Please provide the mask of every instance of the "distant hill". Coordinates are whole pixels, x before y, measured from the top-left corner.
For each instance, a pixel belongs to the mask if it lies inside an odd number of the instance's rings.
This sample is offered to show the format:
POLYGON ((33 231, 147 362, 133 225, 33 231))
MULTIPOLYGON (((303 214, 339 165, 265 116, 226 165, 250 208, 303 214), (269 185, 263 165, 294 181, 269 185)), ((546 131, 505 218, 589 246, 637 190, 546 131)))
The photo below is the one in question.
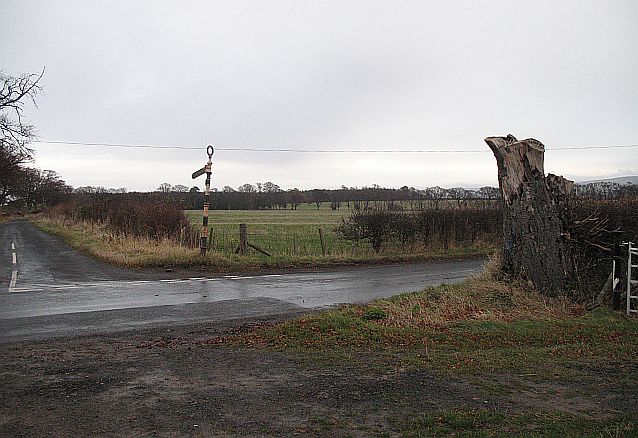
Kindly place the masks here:
POLYGON ((585 184, 596 183, 601 183, 606 182, 619 184, 623 185, 628 184, 638 185, 638 174, 633 176, 627 176, 612 178, 605 179, 595 180, 581 182, 577 183, 583 185, 585 184))

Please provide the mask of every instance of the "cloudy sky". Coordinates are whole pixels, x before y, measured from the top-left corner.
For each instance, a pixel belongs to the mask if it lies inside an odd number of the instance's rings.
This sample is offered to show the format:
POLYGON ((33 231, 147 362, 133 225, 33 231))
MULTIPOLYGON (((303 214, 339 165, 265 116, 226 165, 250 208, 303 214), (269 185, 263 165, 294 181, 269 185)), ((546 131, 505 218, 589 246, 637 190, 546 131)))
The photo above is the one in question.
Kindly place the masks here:
POLYGON ((546 170, 578 180, 638 174, 638 148, 549 151, 559 147, 638 144, 638 1, 625 1, 315 1, 54 1, 3 0, 0 15, 0 69, 9 74, 46 70, 38 108, 29 107, 26 113, 44 141, 184 146, 202 150, 129 149, 41 143, 35 144, 37 167, 56 170, 69 184, 152 190, 163 182, 193 186, 190 174, 205 163, 204 145, 215 144, 213 186, 237 186, 245 182, 272 181, 284 188, 300 188, 378 185, 395 187, 464 186, 496 185, 496 162, 482 139, 487 136, 511 133, 520 138, 535 137, 547 145, 546 170), (480 150, 466 153, 290 153, 223 150, 230 148, 328 150, 480 150))

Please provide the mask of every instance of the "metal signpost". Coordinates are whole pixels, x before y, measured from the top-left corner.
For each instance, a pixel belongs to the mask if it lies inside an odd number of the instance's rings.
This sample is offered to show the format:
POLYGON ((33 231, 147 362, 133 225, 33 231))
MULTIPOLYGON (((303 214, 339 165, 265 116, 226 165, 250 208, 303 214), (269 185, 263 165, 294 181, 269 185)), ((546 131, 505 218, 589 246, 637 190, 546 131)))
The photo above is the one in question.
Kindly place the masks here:
POLYGON ((212 158, 214 151, 213 145, 208 145, 206 150, 208 157, 208 161, 206 165, 192 174, 192 178, 194 179, 206 173, 205 188, 205 197, 203 207, 203 216, 202 229, 200 239, 200 253, 202 256, 206 255, 207 250, 208 232, 208 218, 210 199, 210 186, 212 162, 212 158))

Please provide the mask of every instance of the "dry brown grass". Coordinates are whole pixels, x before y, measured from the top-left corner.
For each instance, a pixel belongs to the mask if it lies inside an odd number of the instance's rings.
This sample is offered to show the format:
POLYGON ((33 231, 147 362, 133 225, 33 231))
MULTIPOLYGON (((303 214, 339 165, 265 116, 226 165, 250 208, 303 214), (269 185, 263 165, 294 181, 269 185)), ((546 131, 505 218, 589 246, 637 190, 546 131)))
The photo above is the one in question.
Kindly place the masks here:
POLYGON ((576 304, 565 297, 549 298, 523 285, 507 283, 499 280, 496 275, 501 260, 494 255, 488 262, 485 269, 479 276, 470 279, 462 284, 444 285, 427 289, 420 293, 403 295, 375 301, 373 305, 385 312, 386 316, 378 323, 392 327, 440 327, 452 322, 475 320, 508 322, 517 320, 544 319, 564 319, 585 313, 582 305, 576 304))
POLYGON ((178 245, 175 241, 168 239, 152 239, 136 237, 123 237, 109 230, 104 225, 91 224, 87 222, 79 222, 43 216, 39 216, 31 221, 45 231, 59 236, 76 248, 101 260, 121 266, 132 267, 164 266, 173 261, 180 264, 196 263, 200 250, 178 245))

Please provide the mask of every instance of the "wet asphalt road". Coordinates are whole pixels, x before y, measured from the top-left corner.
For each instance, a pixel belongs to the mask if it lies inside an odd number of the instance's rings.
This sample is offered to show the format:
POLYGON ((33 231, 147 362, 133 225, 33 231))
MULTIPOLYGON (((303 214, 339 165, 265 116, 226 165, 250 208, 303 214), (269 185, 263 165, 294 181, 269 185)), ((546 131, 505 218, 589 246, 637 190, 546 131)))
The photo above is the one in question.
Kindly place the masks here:
POLYGON ((297 273, 276 275, 205 276, 182 278, 159 278, 157 273, 132 271, 103 264, 79 253, 55 238, 40 231, 24 220, 0 225, 0 342, 42 339, 54 337, 116 332, 122 330, 273 315, 329 306, 340 303, 366 302, 377 298, 420 290, 429 285, 456 282, 480 271, 484 260, 466 260, 353 268, 330 272, 297 273))

